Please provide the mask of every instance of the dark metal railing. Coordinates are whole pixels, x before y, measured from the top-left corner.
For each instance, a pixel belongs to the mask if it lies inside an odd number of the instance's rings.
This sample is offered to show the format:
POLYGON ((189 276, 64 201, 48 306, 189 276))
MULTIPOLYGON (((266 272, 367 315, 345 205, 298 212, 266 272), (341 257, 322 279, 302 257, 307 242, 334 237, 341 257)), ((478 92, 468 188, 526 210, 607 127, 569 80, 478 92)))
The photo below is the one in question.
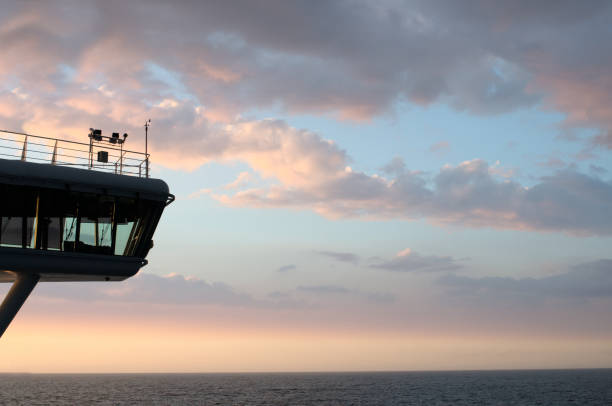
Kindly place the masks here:
POLYGON ((0 159, 18 159, 24 161, 40 163, 48 163, 53 165, 77 167, 93 170, 140 177, 149 177, 150 154, 123 149, 123 144, 118 145, 108 142, 92 142, 86 143, 52 138, 5 130, 0 130, 0 159), (104 152, 104 159, 100 160, 98 152, 104 152))

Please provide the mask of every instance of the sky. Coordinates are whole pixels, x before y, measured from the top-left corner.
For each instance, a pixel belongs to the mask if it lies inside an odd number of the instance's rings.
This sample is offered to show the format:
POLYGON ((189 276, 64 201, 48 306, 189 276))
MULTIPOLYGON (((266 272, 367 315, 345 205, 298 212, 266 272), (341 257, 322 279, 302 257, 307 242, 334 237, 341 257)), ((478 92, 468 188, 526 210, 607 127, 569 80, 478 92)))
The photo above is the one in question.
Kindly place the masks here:
POLYGON ((7 0, 0 9, 0 129, 84 141, 90 127, 129 133, 130 149, 144 150, 144 122, 150 118, 149 149, 152 155, 152 175, 165 180, 178 199, 163 213, 146 266, 135 277, 120 283, 40 283, 0 341, 0 372, 171 372, 420 370, 612 367, 612 30, 612 3, 605 1, 331 1, 67 1, 45 2, 7 0))

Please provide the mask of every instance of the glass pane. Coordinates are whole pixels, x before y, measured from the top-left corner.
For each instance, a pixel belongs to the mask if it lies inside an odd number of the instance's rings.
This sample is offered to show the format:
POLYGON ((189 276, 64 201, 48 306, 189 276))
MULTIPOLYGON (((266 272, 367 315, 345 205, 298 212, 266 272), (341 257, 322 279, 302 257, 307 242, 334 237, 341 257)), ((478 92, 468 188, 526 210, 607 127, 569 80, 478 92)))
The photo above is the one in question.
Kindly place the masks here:
POLYGON ((62 229, 62 233, 63 247, 64 251, 68 251, 71 252, 75 251, 76 230, 77 226, 77 217, 65 217, 62 229))
MULTIPOLYGON (((61 232, 62 228, 60 222, 60 218, 56 217, 52 217, 50 218, 44 218, 44 224, 45 228, 43 229, 42 238, 42 248, 52 250, 59 250, 61 247, 61 232)), ((43 226, 43 221, 41 221, 41 226, 43 226)))
POLYGON ((115 248, 114 255, 129 255, 128 251, 136 220, 136 202, 134 199, 118 198, 116 201, 116 216, 117 226, 115 248))
MULTIPOLYGON (((114 212, 114 199, 106 197, 102 197, 99 202, 99 206, 97 222, 97 246, 101 247, 105 247, 110 250, 112 246, 112 231, 114 212)), ((113 253, 108 250, 109 255, 113 253)))
POLYGON ((112 243, 112 219, 109 217, 98 218, 98 233, 97 231, 98 239, 98 246, 105 247, 111 247, 112 243))
POLYGON ((32 229, 36 215, 37 192, 31 188, 21 186, 9 185, 0 185, 0 196, 4 197, 0 203, 2 218, 2 222, 0 225, 0 242, 3 246, 20 247, 30 247, 32 242, 32 229))
POLYGON ((81 218, 79 242, 92 246, 96 246, 96 224, 95 219, 85 218, 81 218))
MULTIPOLYGON (((59 250, 63 248, 62 244, 65 236, 65 217, 73 217, 76 212, 76 201, 73 194, 62 190, 42 189, 38 191, 39 198, 38 211, 38 221, 34 227, 37 233, 36 240, 36 248, 46 250, 59 250)), ((74 243, 69 249, 69 251, 74 251, 74 243)))
POLYGON ((134 221, 127 221, 124 223, 118 223, 117 226, 116 240, 115 249, 115 255, 125 255, 125 251, 131 234, 134 226, 134 221))
POLYGON ((126 254, 132 256, 146 256, 150 248, 150 242, 152 237, 149 233, 149 226, 154 219, 155 210, 154 209, 153 202, 143 200, 139 202, 137 207, 136 222, 126 250, 126 254))
POLYGON ((2 246, 15 247, 22 247, 22 217, 2 217, 0 232, 0 243, 2 246))
POLYGON ((99 196, 87 194, 83 194, 79 196, 79 218, 80 226, 78 235, 77 252, 95 254, 112 255, 112 234, 114 207, 114 199, 107 196, 99 196))
POLYGON ((34 248, 35 246, 35 240, 33 232, 34 230, 34 226, 36 219, 36 217, 32 216, 34 217, 27 217, 26 222, 26 232, 25 234, 26 248, 34 248))
POLYGON ((69 194, 55 195, 52 200, 55 204, 51 210, 54 215, 59 216, 62 220, 60 225, 61 229, 61 239, 62 249, 65 251, 72 252, 76 251, 76 242, 78 230, 78 194, 74 193, 69 194))

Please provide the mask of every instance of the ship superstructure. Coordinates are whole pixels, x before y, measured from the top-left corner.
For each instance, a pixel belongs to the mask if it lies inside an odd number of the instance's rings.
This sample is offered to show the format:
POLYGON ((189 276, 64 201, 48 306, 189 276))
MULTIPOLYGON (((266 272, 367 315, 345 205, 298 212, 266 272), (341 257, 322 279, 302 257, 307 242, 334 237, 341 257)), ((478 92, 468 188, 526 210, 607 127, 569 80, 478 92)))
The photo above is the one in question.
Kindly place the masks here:
POLYGON ((128 134, 104 136, 100 130, 90 128, 88 144, 0 130, 0 282, 14 282, 0 308, 0 337, 8 326, 38 281, 119 281, 135 275, 147 262, 146 257, 153 244, 153 235, 164 208, 175 199, 165 181, 149 178, 149 154, 126 150, 123 146, 128 134))

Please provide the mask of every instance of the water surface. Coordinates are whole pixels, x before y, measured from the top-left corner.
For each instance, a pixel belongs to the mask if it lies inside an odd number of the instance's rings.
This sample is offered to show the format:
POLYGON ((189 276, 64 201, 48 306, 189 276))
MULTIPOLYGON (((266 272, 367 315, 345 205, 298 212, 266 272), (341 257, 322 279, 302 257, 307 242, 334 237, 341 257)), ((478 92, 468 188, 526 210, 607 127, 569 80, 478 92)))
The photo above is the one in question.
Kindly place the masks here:
POLYGON ((612 405, 612 369, 589 370, 503 371, 352 373, 271 373, 249 374, 0 374, 0 404, 49 405, 233 405, 492 405, 612 405))

